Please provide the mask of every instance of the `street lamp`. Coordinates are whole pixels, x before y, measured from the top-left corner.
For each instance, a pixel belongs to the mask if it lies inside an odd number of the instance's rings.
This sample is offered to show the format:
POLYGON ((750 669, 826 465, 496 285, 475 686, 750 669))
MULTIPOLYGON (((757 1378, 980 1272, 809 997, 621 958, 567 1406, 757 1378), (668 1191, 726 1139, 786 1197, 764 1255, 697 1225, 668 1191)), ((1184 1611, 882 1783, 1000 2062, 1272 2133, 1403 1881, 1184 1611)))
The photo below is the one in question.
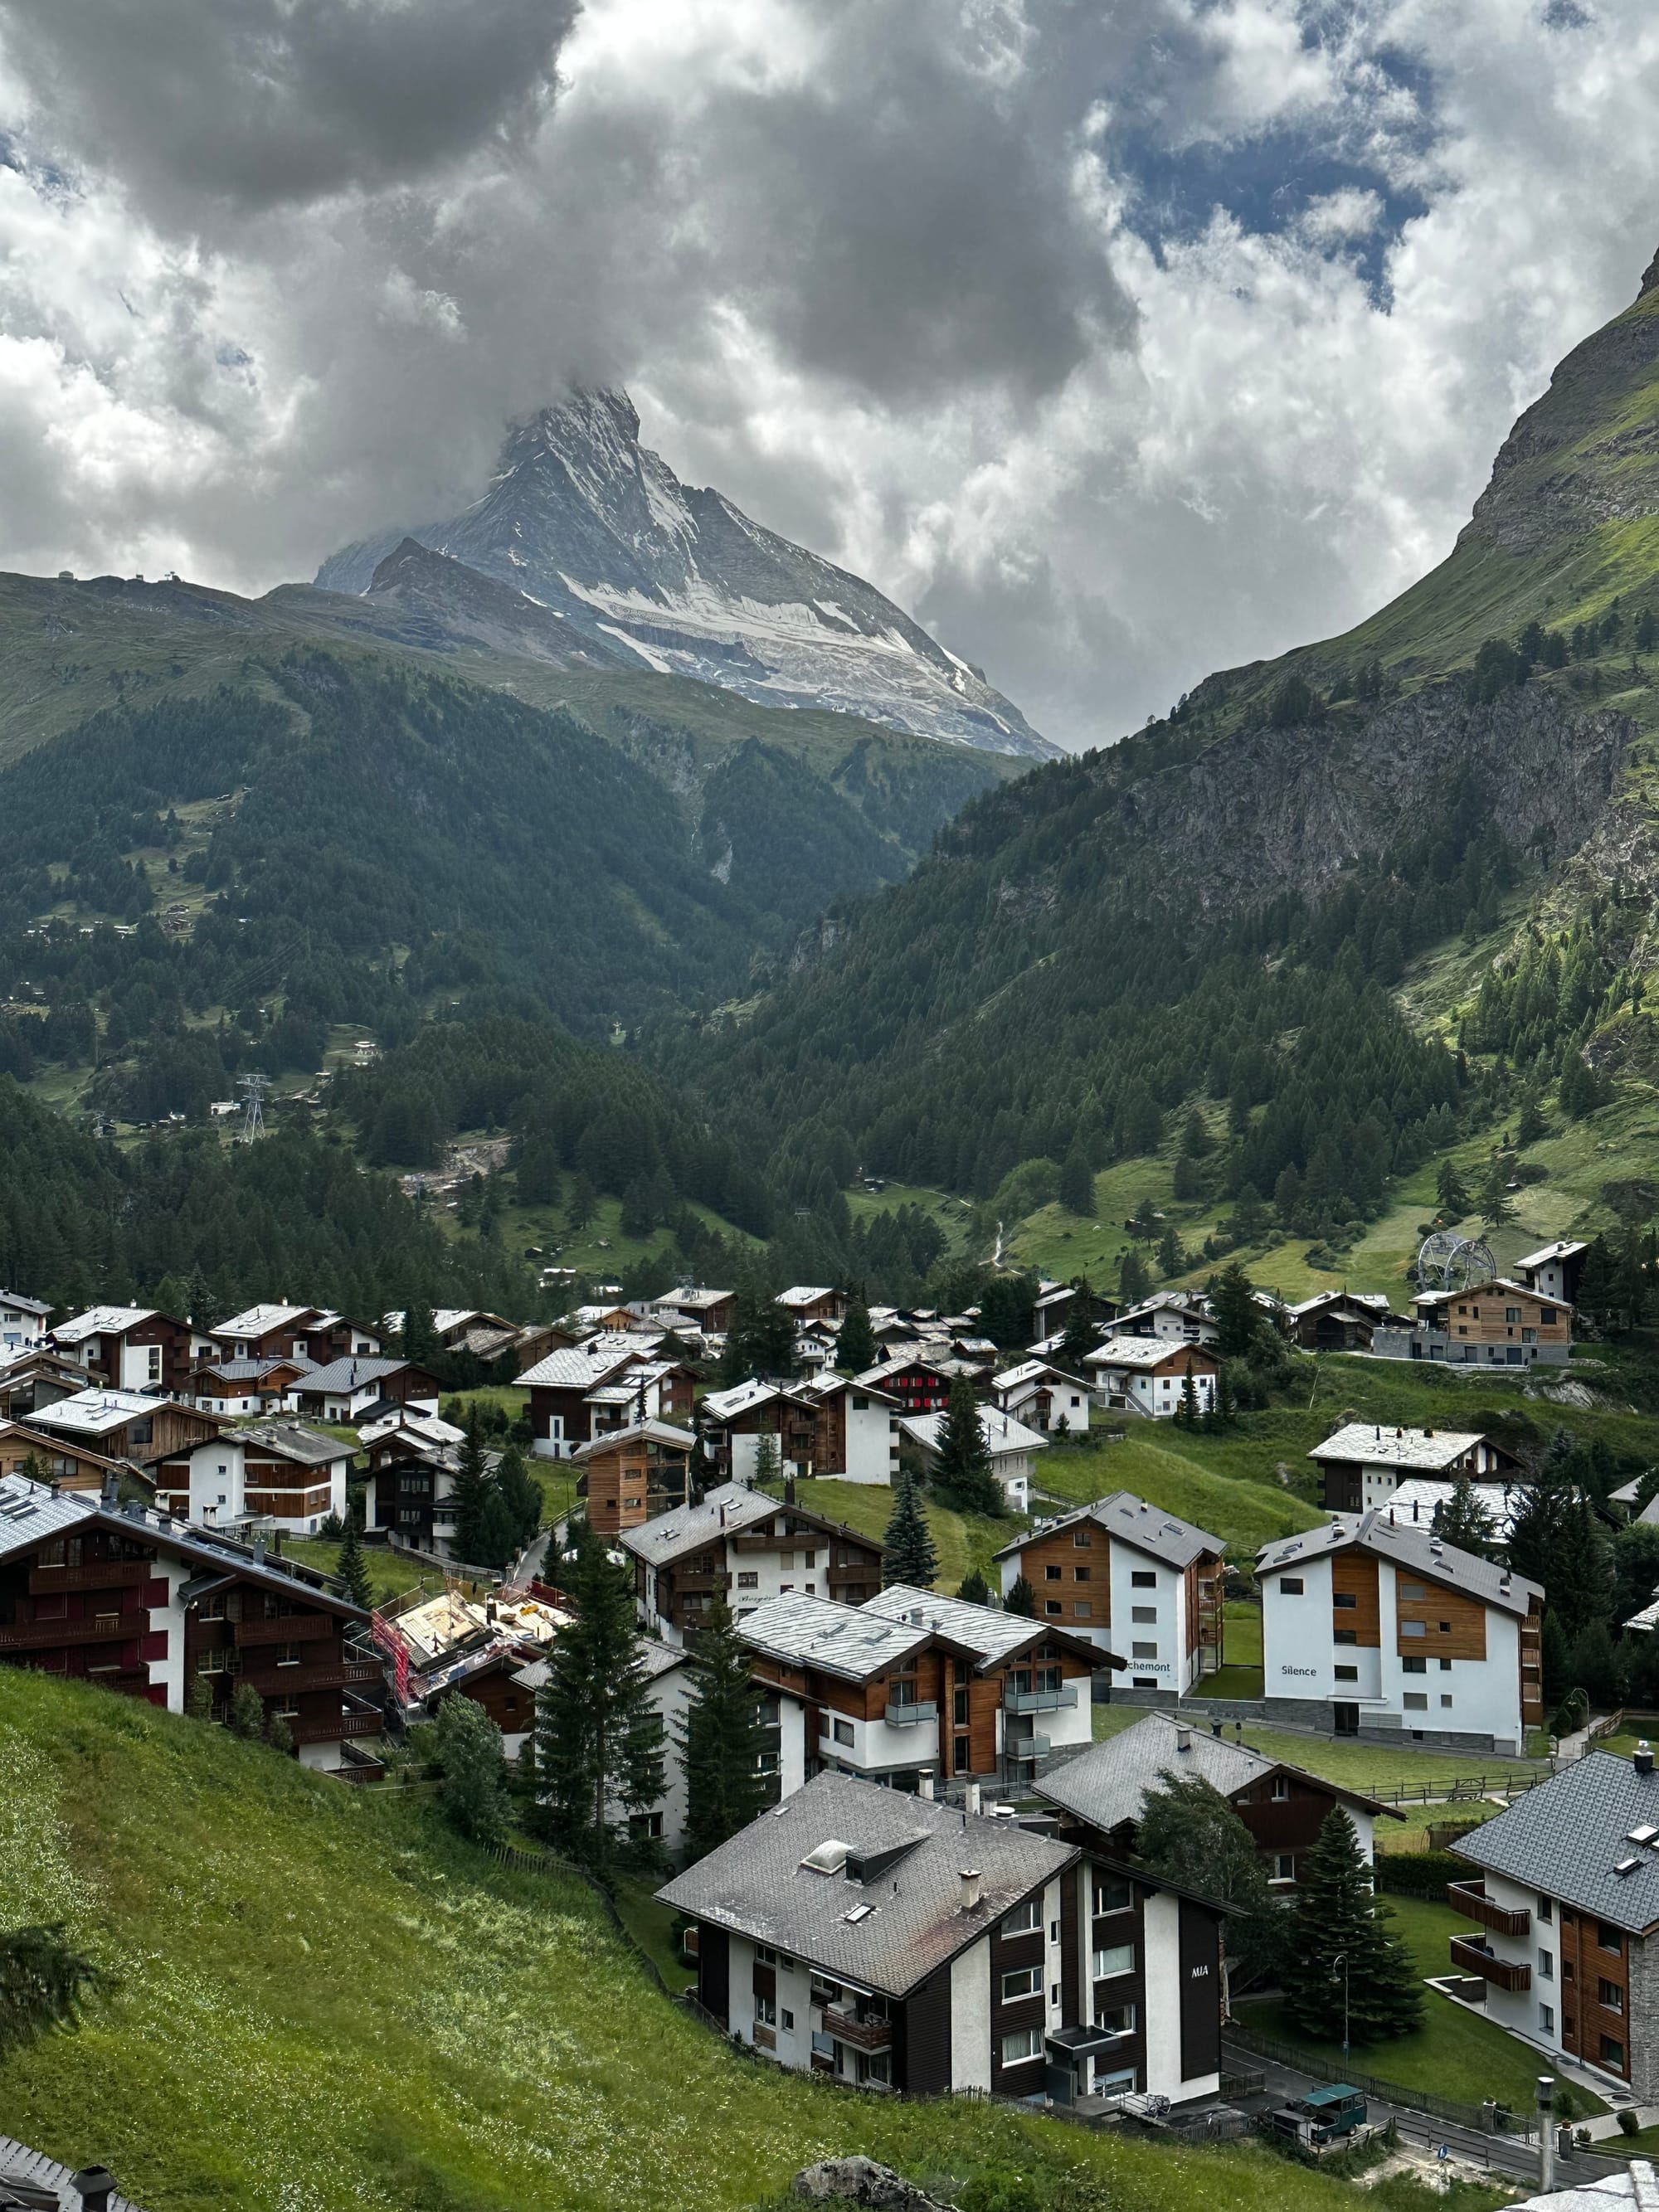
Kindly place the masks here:
POLYGON ((1332 1961, 1331 1982, 1334 1986, 1337 1978, 1337 1968, 1341 1967, 1344 1996, 1344 2023, 1342 2044, 1343 2066, 1345 2075, 1347 2070, 1350 2053, 1349 1980, 1348 1954, 1345 1952, 1336 1955, 1332 1961))

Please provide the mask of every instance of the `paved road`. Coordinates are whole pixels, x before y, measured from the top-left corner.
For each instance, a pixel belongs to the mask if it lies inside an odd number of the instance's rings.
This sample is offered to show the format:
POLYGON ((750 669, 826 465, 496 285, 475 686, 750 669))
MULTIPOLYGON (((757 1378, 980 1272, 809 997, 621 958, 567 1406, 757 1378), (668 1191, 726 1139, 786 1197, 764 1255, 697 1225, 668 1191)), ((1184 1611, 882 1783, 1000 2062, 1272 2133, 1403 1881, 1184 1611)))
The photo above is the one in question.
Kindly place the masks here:
MULTIPOLYGON (((1486 2166, 1536 2185, 1539 2172, 1538 2142, 1456 2125, 1410 2108, 1368 2097, 1368 2114, 1373 2124, 1384 2125, 1392 2118, 1401 2137, 1416 2145, 1433 2148, 1443 2143, 1455 2159, 1486 2166)), ((1224 2062, 1230 2071, 1265 2074, 1272 2100, 1283 2101, 1305 2094, 1310 2088, 1323 2085, 1326 2077, 1311 2075, 1265 2059, 1240 2045, 1224 2043, 1224 2062)), ((1621 2172, 1625 2163, 1579 2151, 1568 2159, 1557 2159, 1557 2188, 1621 2172)))

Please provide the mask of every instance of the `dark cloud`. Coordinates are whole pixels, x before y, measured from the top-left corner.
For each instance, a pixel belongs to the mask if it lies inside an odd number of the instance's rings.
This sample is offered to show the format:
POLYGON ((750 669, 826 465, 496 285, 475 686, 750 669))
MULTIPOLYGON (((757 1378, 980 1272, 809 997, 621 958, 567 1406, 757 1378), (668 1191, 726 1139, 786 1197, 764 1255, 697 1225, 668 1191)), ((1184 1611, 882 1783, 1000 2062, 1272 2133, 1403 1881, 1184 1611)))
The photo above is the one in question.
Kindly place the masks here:
POLYGON ((11 58, 44 108, 59 146, 118 174, 130 191, 170 221, 211 228, 214 201, 246 210, 309 201, 352 187, 372 187, 416 179, 494 139, 522 135, 551 98, 556 58, 577 14, 577 0, 6 0, 0 10, 11 58))

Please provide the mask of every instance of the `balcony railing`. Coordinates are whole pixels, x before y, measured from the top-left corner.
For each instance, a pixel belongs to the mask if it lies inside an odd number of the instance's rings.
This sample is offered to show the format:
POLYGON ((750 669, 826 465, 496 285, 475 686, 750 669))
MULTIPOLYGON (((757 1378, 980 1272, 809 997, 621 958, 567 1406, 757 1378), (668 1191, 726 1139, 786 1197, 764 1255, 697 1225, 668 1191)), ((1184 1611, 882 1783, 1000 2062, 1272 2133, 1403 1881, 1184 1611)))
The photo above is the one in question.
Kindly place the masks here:
POLYGON ((143 1586, 159 1572, 155 1562, 143 1559, 98 1562, 77 1567, 35 1567, 29 1571, 27 1586, 30 1595, 143 1586))
POLYGON ((148 1617, 142 1613, 105 1620, 85 1618, 52 1620, 0 1626, 0 1650, 31 1650, 138 1638, 148 1632, 148 1617))
POLYGON ((385 1717, 377 1711, 352 1710, 325 1720, 289 1722, 289 1732, 295 1744, 331 1741, 384 1733, 385 1717))
POLYGON ((1531 1966, 1504 1960, 1466 1938, 1452 1937, 1449 1942, 1450 1962, 1464 1972, 1480 1976, 1493 1985, 1510 1992, 1524 1992, 1531 1989, 1531 1966))
POLYGON ((1025 1691, 1006 1688, 1002 1703, 1006 1711, 1015 1713, 1029 1713, 1059 1711, 1076 1707, 1078 1692, 1075 1686, 1065 1685, 1057 1688, 1025 1691))
POLYGON ((938 1719, 938 1707, 934 1702, 890 1702, 885 1707, 885 1719, 890 1725, 901 1726, 926 1723, 933 1724, 938 1719))
POLYGON ((1522 1936, 1529 1933, 1530 1914, 1527 1908, 1505 1908, 1486 1897, 1480 1883, 1462 1881, 1447 1885, 1447 1903, 1461 1914, 1495 1931, 1513 1936, 1522 1936))
POLYGON ((282 1667, 245 1670, 241 1677, 263 1695, 317 1691, 377 1681, 383 1676, 381 1663, 358 1662, 310 1666, 302 1662, 282 1667))
POLYGON ((827 2006, 823 2008, 823 2032, 835 2039, 868 2053, 890 2048, 891 2041, 891 2023, 885 2019, 860 2018, 839 2008, 827 2006))

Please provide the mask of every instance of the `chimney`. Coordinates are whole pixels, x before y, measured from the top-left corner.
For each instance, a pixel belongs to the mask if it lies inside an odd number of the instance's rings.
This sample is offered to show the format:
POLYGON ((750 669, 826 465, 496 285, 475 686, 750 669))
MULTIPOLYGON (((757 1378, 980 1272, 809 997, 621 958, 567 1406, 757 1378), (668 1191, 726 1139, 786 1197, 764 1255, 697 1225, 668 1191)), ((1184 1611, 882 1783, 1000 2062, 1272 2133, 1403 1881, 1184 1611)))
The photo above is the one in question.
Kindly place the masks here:
POLYGON ((978 1781, 970 1781, 966 1784, 965 1797, 965 1809, 968 1814, 976 1815, 981 1813, 981 1786, 978 1781))
POLYGON ((115 2178, 106 2168, 98 2166, 81 2170, 71 2176, 70 2186, 78 2194, 83 2212, 106 2212, 116 2189, 115 2178))
POLYGON ((1182 1724, 1177 1726, 1176 1733, 1176 1749, 1179 1753, 1186 1753, 1190 1751, 1192 1743, 1192 1732, 1189 1726, 1182 1724))
POLYGON ((980 1870, 965 1869, 960 1871, 960 1911, 969 1913, 976 1909, 981 1900, 981 1876, 980 1870))
POLYGON ((931 1772, 925 1772, 919 1778, 918 1787, 918 1796, 925 1801, 933 1802, 934 1798, 934 1778, 931 1772))
POLYGON ((1654 1757, 1648 1739, 1641 1739, 1632 1755, 1632 1765, 1635 1773, 1644 1778, 1651 1778, 1654 1769, 1654 1757))

